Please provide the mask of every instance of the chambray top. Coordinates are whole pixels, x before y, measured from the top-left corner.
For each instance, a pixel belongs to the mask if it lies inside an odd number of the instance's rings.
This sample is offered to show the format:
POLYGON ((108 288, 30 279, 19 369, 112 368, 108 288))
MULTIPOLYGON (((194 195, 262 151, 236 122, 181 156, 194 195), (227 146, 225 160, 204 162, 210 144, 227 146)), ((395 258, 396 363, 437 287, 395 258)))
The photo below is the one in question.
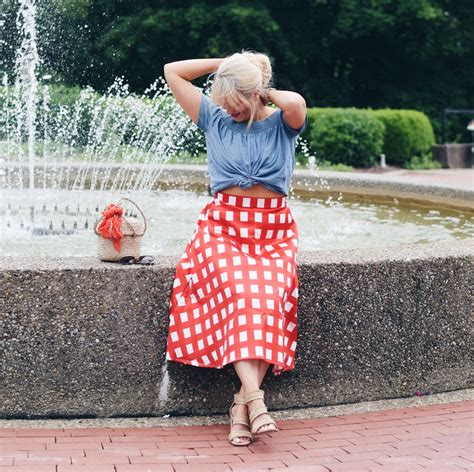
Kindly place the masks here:
POLYGON ((247 122, 237 122, 221 107, 211 102, 210 98, 201 92, 201 101, 197 126, 204 131, 208 158, 208 169, 210 176, 211 194, 232 186, 238 185, 242 188, 249 188, 258 183, 274 191, 288 196, 292 175, 295 165, 295 146, 297 138, 307 127, 307 115, 302 127, 298 129, 291 128, 283 119, 283 111, 279 109, 264 120, 254 121, 247 132, 247 122))

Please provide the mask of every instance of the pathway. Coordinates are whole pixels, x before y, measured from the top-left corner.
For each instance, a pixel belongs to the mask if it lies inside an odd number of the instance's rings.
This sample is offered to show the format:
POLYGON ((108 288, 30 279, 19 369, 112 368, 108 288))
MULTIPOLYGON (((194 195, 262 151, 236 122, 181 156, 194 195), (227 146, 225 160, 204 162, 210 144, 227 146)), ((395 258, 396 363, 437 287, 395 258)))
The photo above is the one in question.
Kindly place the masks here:
POLYGON ((7 427, 0 430, 0 472, 179 472, 230 471, 241 472, 276 471, 315 472, 342 471, 419 471, 442 472, 474 470, 473 428, 474 400, 470 400, 322 417, 311 419, 283 420, 277 421, 281 429, 278 433, 261 435, 250 447, 232 447, 227 442, 228 425, 219 424, 200 426, 71 428, 31 428, 7 427))

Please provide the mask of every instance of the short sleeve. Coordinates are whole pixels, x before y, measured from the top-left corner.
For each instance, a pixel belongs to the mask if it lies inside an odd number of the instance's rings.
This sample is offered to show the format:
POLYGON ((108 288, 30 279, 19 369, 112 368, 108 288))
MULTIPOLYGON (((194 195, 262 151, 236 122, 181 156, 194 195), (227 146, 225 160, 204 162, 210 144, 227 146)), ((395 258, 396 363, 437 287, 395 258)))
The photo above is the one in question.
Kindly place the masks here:
POLYGON ((306 114, 305 119, 305 120, 303 124, 300 128, 296 129, 289 126, 286 122, 283 117, 283 112, 281 112, 281 120, 286 131, 288 136, 291 137, 296 137, 306 130, 308 123, 308 118, 306 114))
POLYGON ((213 104, 208 96, 201 92, 201 100, 200 105, 197 125, 200 129, 204 131, 208 128, 211 121, 211 117, 213 112, 218 106, 213 104))

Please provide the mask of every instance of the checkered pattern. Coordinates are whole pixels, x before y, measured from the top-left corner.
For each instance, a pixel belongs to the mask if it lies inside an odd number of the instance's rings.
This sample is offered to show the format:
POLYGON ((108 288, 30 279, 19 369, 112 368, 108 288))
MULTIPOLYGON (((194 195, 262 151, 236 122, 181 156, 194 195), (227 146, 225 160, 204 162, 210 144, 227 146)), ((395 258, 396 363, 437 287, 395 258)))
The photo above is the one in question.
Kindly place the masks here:
POLYGON ((170 303, 169 331, 166 359, 203 367, 220 368, 237 360, 248 359, 262 359, 274 365, 274 370, 293 370, 297 337, 297 311, 298 283, 296 262, 298 231, 285 196, 260 198, 231 195, 218 192, 200 213, 194 233, 177 265, 170 303))

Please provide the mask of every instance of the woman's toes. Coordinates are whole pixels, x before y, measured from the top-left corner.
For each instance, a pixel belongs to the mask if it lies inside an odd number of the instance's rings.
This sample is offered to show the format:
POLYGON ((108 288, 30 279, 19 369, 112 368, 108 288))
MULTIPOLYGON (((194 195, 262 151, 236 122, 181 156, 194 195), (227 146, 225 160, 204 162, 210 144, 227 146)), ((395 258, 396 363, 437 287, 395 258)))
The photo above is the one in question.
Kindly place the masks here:
POLYGON ((238 442, 240 444, 247 444, 249 442, 249 438, 245 437, 239 437, 238 442))
POLYGON ((270 431, 271 432, 275 432, 275 425, 271 422, 271 418, 268 414, 269 423, 265 424, 262 425, 258 430, 259 433, 264 432, 270 431))
POLYGON ((250 444, 250 440, 248 437, 244 436, 238 436, 233 439, 233 443, 237 445, 246 445, 250 444))

